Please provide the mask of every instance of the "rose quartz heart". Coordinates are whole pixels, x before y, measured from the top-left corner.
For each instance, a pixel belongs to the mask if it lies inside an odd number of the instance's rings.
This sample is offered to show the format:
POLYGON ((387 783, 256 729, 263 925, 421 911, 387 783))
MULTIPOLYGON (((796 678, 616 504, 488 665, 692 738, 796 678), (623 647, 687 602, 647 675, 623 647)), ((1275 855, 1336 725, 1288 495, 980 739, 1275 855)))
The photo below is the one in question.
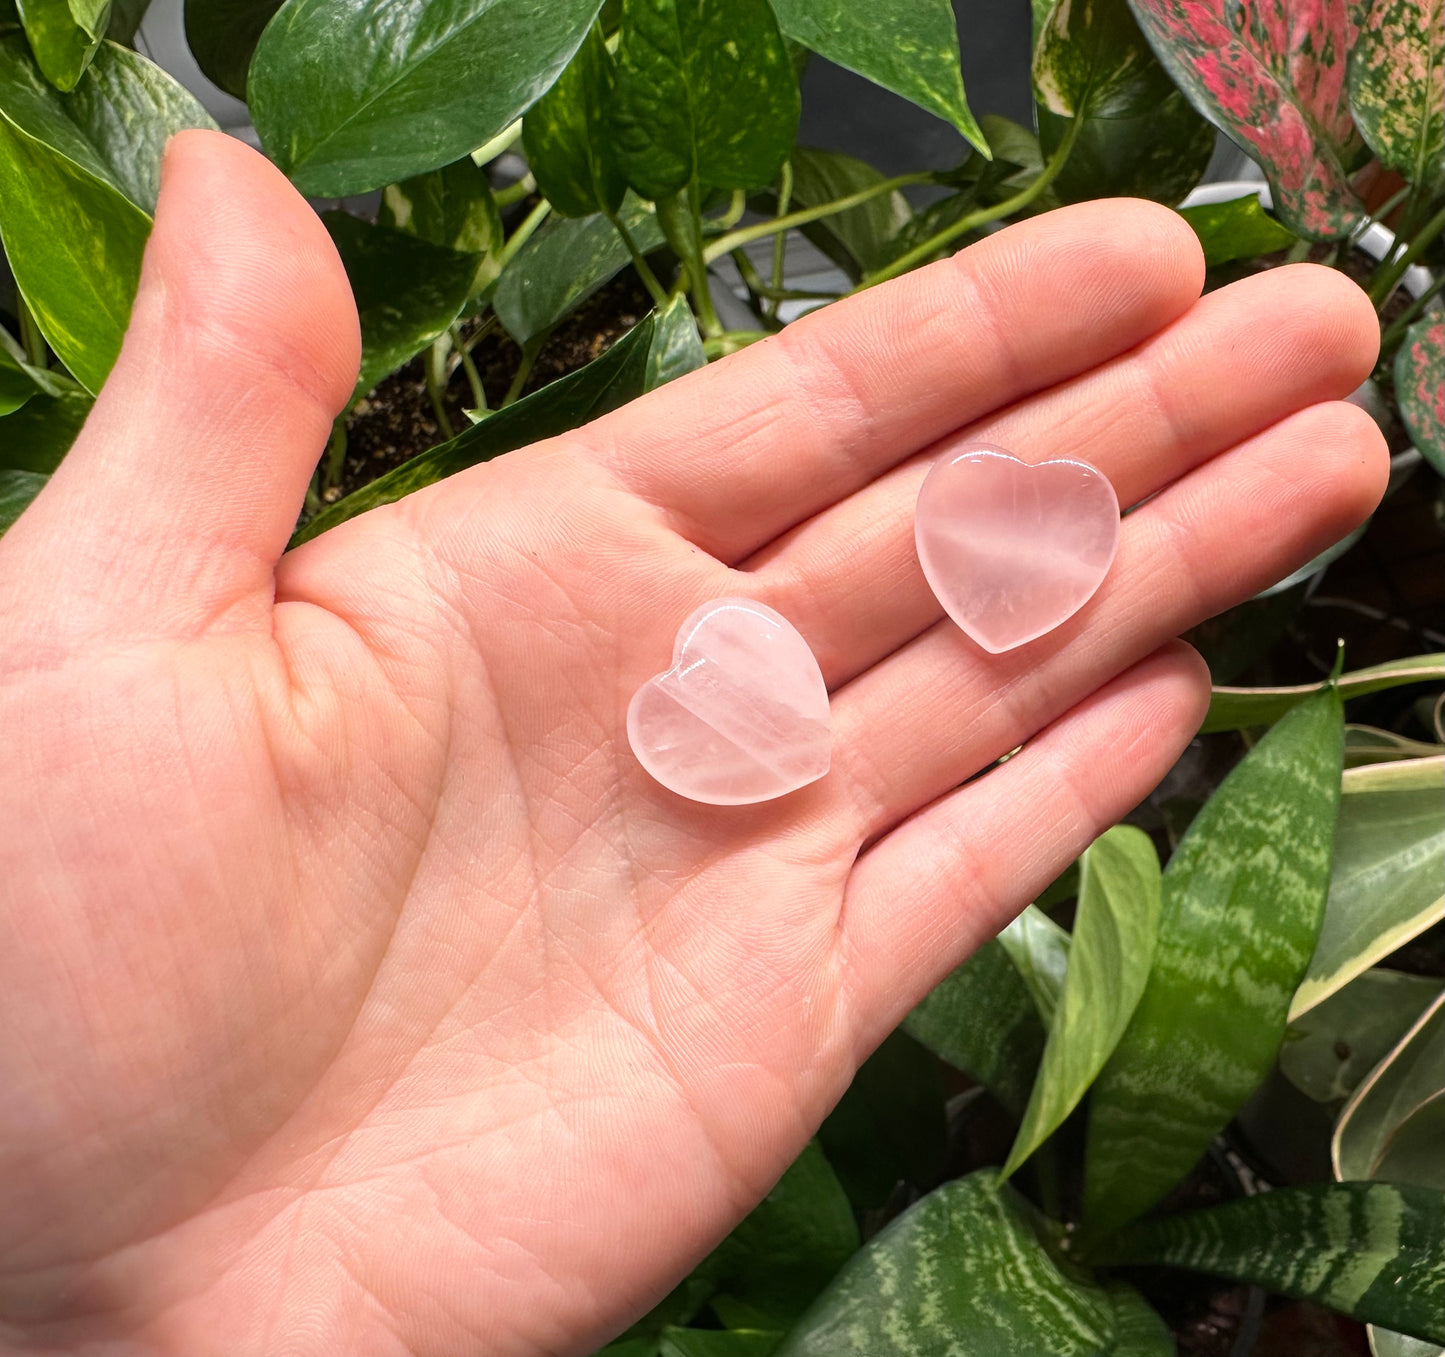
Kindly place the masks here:
POLYGON ((1112 563, 1117 545, 1120 517, 1118 501, 1109 479, 1087 464, 1065 458, 1028 465, 999 447, 971 444, 943 456, 928 473, 916 502, 915 537, 924 575, 947 613, 969 637, 991 654, 1007 651, 1050 632, 1078 611, 1095 593, 1112 563))
POLYGON ((748 804, 775 798, 823 777, 830 765, 830 723, 827 691, 816 658, 795 628, 770 607, 749 600, 731 597, 706 604, 687 619, 677 634, 671 669, 648 680, 633 697, 627 715, 628 739, 639 762, 661 784, 684 797, 714 805, 748 804))

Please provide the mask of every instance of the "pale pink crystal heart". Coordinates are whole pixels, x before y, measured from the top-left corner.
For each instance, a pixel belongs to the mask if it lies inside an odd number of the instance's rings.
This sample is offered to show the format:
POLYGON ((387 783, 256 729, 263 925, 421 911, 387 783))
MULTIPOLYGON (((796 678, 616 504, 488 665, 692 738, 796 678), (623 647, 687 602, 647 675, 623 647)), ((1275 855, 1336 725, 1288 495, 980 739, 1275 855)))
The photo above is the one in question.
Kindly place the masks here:
POLYGON ((661 784, 684 797, 714 805, 748 804, 774 798, 821 778, 829 769, 831 746, 828 694, 817 662, 806 642, 790 623, 768 606, 738 597, 706 603, 686 620, 676 636, 672 669, 647 681, 632 698, 627 715, 628 740, 640 764, 661 784))
POLYGON ((1093 596, 1111 565, 1117 546, 1120 518, 1118 500, 1108 479, 1086 463, 1064 459, 1029 465, 998 447, 975 443, 944 454, 927 475, 916 503, 915 538, 924 574, 946 612, 970 638, 990 653, 1004 652, 1044 635, 1072 616, 1093 596))

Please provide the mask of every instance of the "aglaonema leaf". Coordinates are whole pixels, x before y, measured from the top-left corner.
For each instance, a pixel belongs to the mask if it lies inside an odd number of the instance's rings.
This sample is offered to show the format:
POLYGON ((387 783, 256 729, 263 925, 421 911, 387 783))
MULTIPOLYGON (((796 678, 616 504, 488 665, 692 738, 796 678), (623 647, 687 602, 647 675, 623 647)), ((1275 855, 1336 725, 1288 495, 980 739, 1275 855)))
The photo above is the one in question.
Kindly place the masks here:
POLYGON ((1241 197, 1220 203, 1181 208, 1180 213, 1195 231, 1203 249, 1206 266, 1213 267, 1239 259, 1251 258, 1289 248, 1297 239, 1263 209, 1256 194, 1248 193, 1241 197))
POLYGON ((558 213, 573 218, 598 213, 614 214, 621 205, 626 184, 613 152, 608 121, 614 82, 613 64, 599 25, 594 24, 585 40, 550 90, 530 109, 523 121, 523 140, 529 165, 539 188, 558 213))
POLYGON ((1439 185, 1445 177, 1445 40, 1445 4, 1440 0, 1374 0, 1363 6, 1357 40, 1348 55, 1348 89, 1354 120, 1366 142, 1383 164, 1400 172, 1412 184, 1427 188, 1439 185))
POLYGON ((1185 1175, 1273 1066, 1291 1002, 1317 943, 1328 889, 1343 756, 1342 702, 1331 688, 1294 708, 1246 755, 1194 819, 1163 875, 1158 942, 1144 994, 1091 1094, 1085 1173, 1085 1224, 1092 1238, 1107 1235, 1161 1199, 1185 1175))
POLYGON ((602 0, 290 0, 265 27, 248 70, 247 93, 253 120, 267 152, 303 192, 319 196, 343 196, 381 187, 457 160, 510 126, 552 84, 585 36, 602 0))
MULTIPOLYGON (((1214 686, 1210 706, 1202 727, 1204 733, 1240 729, 1271 724, 1300 703, 1323 691, 1328 684, 1319 683, 1282 687, 1263 687, 1259 688, 1214 686)), ((1445 653, 1431 653, 1388 662, 1343 674, 1335 683, 1345 700, 1414 683, 1445 682, 1445 653)))
POLYGON ((268 22, 281 6, 284 0, 184 0, 184 21, 187 43, 203 73, 220 88, 240 99, 246 99, 248 70, 259 39, 268 22))
POLYGON ((1261 165, 1270 183, 1278 215, 1297 235, 1330 240, 1347 235, 1364 219, 1364 208, 1351 185, 1350 172, 1357 155, 1358 139, 1348 108, 1345 65, 1358 31, 1348 0, 1266 0, 1245 9, 1227 0, 1128 0, 1140 26, 1163 65, 1198 111, 1240 143, 1261 165))
POLYGON ((1434 1342, 1445 1342, 1445 1193, 1414 1185, 1342 1181, 1279 1189, 1213 1208, 1140 1222, 1116 1240, 1102 1257, 1111 1263, 1162 1264, 1250 1282, 1287 1295, 1313 1300, 1354 1318, 1434 1342))
POLYGON ((471 255, 476 259, 475 274, 469 291, 472 298, 482 295, 499 274, 504 234, 499 211, 486 173, 468 156, 441 168, 387 187, 383 192, 377 218, 378 225, 401 231, 447 249, 471 255))
POLYGON ((1445 793, 1445 755, 1350 768, 1344 772, 1337 835, 1325 915, 1307 973, 1292 1002, 1290 1016, 1295 1019, 1445 916, 1445 819, 1440 812, 1445 793))
POLYGON ((1082 856, 1078 904, 1063 985, 1029 1103, 1001 1176, 1007 1178, 1048 1139, 1078 1104, 1116 1046, 1144 990, 1155 948, 1161 900, 1160 866, 1151 840, 1136 827, 1116 826, 1098 839, 1082 856))
POLYGON ((1174 1350, 1171 1335, 1156 1315, 1152 1327, 1135 1293, 1105 1287, 1053 1255, 1046 1225, 1010 1185, 1000 1183, 991 1169, 940 1186, 891 1223, 850 1260, 784 1339, 775 1357, 878 1357, 882 1354, 959 1352, 973 1355, 1045 1353, 1057 1357, 1165 1357, 1174 1350))
POLYGON ((761 187, 776 175, 794 142, 799 116, 799 94, 792 61, 767 0, 624 0, 618 48, 612 123, 619 163, 628 183, 645 198, 662 200, 694 184, 733 189, 761 187))
POLYGON ((59 91, 74 89, 105 37, 110 8, 108 0, 85 0, 74 5, 67 0, 16 0, 16 7, 32 52, 47 80, 59 91))
POLYGON ((1400 413, 1414 443, 1423 456, 1440 475, 1445 476, 1445 320, 1428 316, 1408 328, 1396 354, 1394 373, 1397 401, 1400 413))
POLYGON ((962 79, 958 31, 952 7, 947 0, 913 0, 909 4, 881 5, 871 0, 771 0, 783 33, 806 47, 948 121, 986 156, 989 152, 988 142, 968 106, 962 79))

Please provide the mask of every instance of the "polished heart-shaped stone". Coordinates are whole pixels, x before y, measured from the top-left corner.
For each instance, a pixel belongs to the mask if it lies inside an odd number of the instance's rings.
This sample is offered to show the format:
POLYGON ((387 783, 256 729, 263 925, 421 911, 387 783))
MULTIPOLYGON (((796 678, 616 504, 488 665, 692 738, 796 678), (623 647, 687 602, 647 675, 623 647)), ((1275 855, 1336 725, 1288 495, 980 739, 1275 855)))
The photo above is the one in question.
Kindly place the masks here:
POLYGON ((969 637, 989 653, 1002 653, 1046 634, 1075 614, 1096 592, 1115 556, 1120 524, 1119 503, 1110 481, 1092 466, 1066 458, 1029 465, 1001 448, 974 442, 944 453, 925 478, 916 506, 915 540, 924 575, 946 612, 969 637))
POLYGON ((703 605, 684 622, 677 635, 671 669, 648 680, 634 695, 627 714, 628 741, 646 772, 670 790, 696 801, 717 805, 748 804, 775 798, 823 777, 830 765, 831 741, 828 696, 819 666, 805 640, 787 620, 766 605, 740 598, 726 598, 703 605))

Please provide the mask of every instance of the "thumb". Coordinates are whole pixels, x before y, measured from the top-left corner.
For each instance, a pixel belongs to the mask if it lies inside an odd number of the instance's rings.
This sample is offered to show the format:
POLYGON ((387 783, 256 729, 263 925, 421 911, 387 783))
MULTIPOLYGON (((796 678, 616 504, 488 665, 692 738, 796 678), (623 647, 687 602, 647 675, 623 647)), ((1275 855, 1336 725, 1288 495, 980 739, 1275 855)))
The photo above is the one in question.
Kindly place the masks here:
POLYGON ((310 474, 357 377, 359 326, 345 273, 324 226, 276 168, 242 143, 218 133, 190 130, 173 137, 166 150, 154 228, 147 244, 140 283, 121 353, 79 438, 50 482, 3 540, 5 563, 46 555, 44 570, 26 570, 31 588, 42 573, 52 588, 50 618, 69 637, 185 635, 211 628, 268 625, 273 573, 299 513, 310 474))

